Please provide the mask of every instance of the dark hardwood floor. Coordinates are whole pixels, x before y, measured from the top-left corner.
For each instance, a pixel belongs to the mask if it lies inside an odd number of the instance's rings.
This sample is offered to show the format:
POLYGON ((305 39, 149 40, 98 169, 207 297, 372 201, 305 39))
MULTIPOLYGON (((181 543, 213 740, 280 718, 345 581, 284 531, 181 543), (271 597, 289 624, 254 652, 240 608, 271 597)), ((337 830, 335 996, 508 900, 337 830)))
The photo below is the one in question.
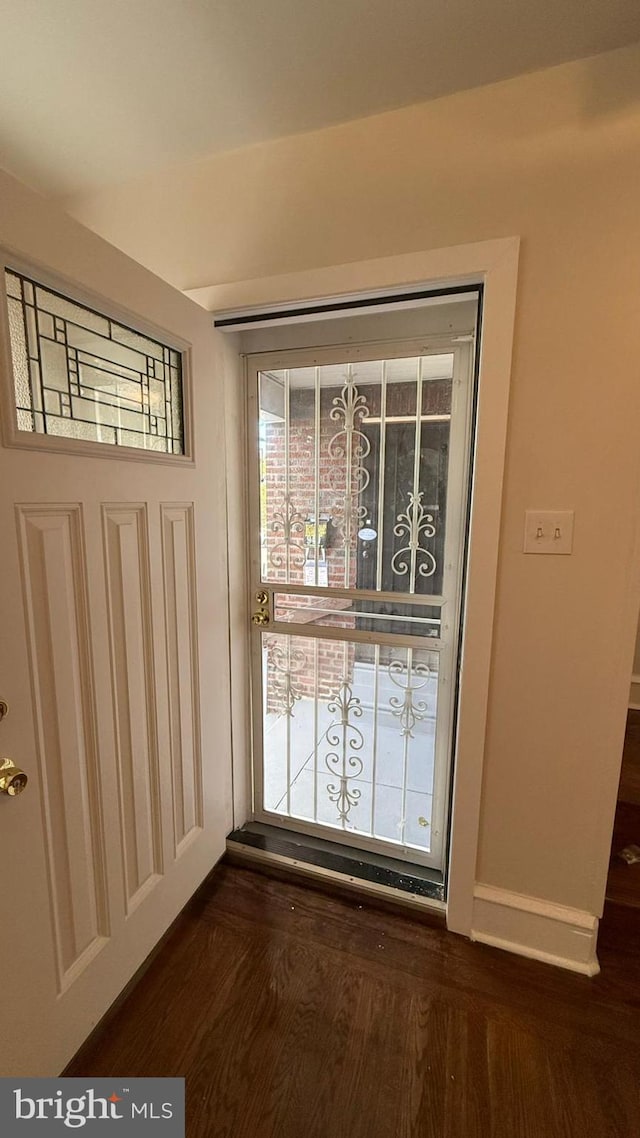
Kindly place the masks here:
POLYGON ((628 710, 619 792, 619 799, 628 803, 640 805, 640 711, 632 709, 628 710))
POLYGON ((334 897, 306 884, 273 879, 254 870, 222 863, 184 913, 142 979, 73 1061, 65 1074, 85 1076, 186 1075, 188 1137, 193 1138, 612 1138, 640 1136, 640 910, 615 906, 607 912, 600 936, 601 975, 592 980, 469 942, 446 931, 442 923, 379 910, 360 899, 334 897))
POLYGON ((632 844, 640 847, 640 711, 630 710, 628 714, 622 764, 607 886, 607 899, 617 903, 640 908, 640 863, 628 864, 619 857, 619 852, 625 847, 632 844))

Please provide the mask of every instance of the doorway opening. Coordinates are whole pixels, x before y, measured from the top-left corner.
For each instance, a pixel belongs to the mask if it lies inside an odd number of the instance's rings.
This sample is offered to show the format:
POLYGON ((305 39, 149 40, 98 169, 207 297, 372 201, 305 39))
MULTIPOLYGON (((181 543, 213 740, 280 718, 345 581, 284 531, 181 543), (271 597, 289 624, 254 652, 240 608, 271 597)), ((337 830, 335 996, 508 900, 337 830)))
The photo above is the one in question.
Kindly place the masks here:
POLYGON ((446 862, 472 439, 476 303, 466 335, 443 333, 412 339, 252 355, 248 357, 250 474, 251 601, 253 608, 253 819, 281 832, 323 840, 365 861, 388 858, 406 869, 432 870, 443 881, 446 862))

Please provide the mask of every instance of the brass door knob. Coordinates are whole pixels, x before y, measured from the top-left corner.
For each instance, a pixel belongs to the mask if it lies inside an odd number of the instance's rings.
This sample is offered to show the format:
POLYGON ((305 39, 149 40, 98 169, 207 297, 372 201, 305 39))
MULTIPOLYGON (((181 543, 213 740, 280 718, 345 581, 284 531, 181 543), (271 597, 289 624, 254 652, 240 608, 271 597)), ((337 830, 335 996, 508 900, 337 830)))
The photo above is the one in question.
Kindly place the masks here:
POLYGON ((14 797, 18 795, 25 789, 28 779, 27 775, 9 758, 0 759, 0 792, 8 795, 14 797))
POLYGON ((260 610, 254 613, 252 617, 252 621, 255 625, 260 626, 265 626, 269 624, 269 613, 265 610, 260 610))

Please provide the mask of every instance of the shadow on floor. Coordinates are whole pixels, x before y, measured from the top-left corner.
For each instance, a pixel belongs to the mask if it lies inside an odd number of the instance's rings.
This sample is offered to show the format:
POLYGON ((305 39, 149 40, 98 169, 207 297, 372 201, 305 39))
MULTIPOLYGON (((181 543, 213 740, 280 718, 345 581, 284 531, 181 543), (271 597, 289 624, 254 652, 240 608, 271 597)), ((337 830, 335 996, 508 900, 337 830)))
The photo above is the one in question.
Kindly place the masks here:
POLYGON ((630 864, 621 858, 620 852, 631 844, 640 847, 640 711, 630 710, 628 715, 617 807, 615 819, 606 896, 608 902, 640 908, 640 861, 630 864))

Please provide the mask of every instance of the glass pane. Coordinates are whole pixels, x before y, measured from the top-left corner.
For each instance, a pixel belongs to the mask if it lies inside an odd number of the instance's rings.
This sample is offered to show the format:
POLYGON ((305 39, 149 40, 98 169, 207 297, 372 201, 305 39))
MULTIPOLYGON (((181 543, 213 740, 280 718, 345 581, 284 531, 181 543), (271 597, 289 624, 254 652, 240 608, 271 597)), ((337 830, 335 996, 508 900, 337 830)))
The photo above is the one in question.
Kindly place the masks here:
POLYGON ((154 340, 32 282, 14 272, 6 271, 10 334, 19 429, 84 440, 175 454, 184 454, 182 360, 180 354, 154 340))
POLYGON ((7 271, 5 275, 5 283, 7 295, 9 297, 13 297, 21 300, 21 286, 19 278, 13 273, 7 271))
POLYGON ((275 621, 389 634, 436 638, 440 636, 441 612, 439 607, 354 599, 313 595, 273 593, 273 612, 275 621))
POLYGON ((163 349, 161 345, 150 340, 150 339, 114 323, 112 335, 115 340, 128 345, 144 353, 145 355, 153 357, 161 361, 163 358, 163 349))
POLYGON ((12 356, 16 405, 19 410, 27 410, 32 408, 30 384, 30 369, 26 341, 25 326, 21 302, 12 299, 8 299, 9 328, 12 356))
POLYGON ((433 649, 389 647, 265 633, 262 638, 264 730, 263 802, 265 810, 280 816, 308 821, 426 852, 430 851, 439 655, 433 649))
POLYGON ((262 578, 270 582, 435 595, 442 593, 453 360, 453 352, 438 355, 266 372, 260 375, 260 497, 262 578))

